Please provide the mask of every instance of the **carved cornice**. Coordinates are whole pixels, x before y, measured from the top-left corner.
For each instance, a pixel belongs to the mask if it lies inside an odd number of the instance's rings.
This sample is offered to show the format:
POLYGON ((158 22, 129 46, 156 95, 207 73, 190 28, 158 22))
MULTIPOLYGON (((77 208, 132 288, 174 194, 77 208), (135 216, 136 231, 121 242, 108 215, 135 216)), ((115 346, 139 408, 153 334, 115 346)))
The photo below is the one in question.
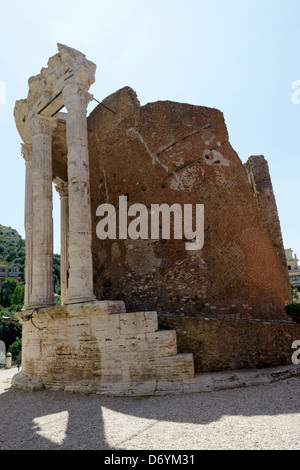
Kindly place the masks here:
POLYGON ((58 53, 49 59, 47 67, 42 68, 39 74, 31 77, 28 81, 29 89, 27 98, 16 102, 14 110, 14 115, 17 128, 23 142, 31 143, 32 135, 30 127, 32 118, 43 111, 43 116, 53 117, 64 104, 63 101, 62 92, 69 84, 73 84, 88 90, 95 80, 96 65, 87 59, 85 55, 79 51, 64 45, 58 44, 58 53))

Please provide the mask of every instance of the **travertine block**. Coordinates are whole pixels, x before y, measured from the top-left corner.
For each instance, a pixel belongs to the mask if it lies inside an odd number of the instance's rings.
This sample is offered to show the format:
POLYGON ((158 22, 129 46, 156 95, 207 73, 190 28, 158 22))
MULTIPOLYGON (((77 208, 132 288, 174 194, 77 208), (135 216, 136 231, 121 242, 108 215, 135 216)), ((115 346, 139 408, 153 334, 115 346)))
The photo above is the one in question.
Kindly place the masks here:
POLYGON ((172 330, 163 330, 150 333, 145 333, 145 340, 139 336, 140 340, 138 343, 138 350, 142 352, 143 351, 152 351, 150 352, 155 353, 160 357, 164 356, 168 356, 177 354, 177 349, 176 332, 172 330))
POLYGON ((114 315, 111 315, 100 317, 93 315, 91 318, 91 329, 96 336, 98 341, 102 342, 110 338, 116 338, 120 333, 120 317, 119 313, 114 315))
POLYGON ((193 355, 189 354, 177 354, 176 332, 172 330, 163 330, 155 331, 157 327, 157 312, 111 313, 124 310, 124 304, 116 302, 95 302, 44 309, 35 314, 33 320, 34 324, 17 315, 23 324, 22 374, 26 379, 37 381, 48 389, 87 392, 96 391, 103 394, 105 390, 114 393, 141 395, 151 394, 156 390, 154 384, 158 382, 180 381, 192 378, 194 373, 193 355))
POLYGON ((177 354, 176 356, 164 357, 154 359, 155 364, 157 368, 157 376, 161 379, 170 380, 191 379, 194 375, 194 369, 193 358, 192 354, 177 354))
POLYGON ((143 333, 150 333, 157 330, 158 328, 157 312, 136 312, 134 313, 127 313, 127 315, 120 318, 120 334, 128 334, 132 333, 136 334, 143 333))

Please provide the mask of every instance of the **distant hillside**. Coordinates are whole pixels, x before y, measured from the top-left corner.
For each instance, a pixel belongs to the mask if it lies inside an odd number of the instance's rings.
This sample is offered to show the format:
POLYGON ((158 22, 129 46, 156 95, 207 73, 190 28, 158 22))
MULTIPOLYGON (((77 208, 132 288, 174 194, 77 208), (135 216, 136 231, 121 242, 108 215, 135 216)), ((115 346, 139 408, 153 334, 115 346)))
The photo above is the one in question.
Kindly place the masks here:
POLYGON ((9 227, 4 226, 0 224, 0 264, 6 264, 19 267, 24 271, 25 257, 25 242, 20 235, 16 230, 9 227))
MULTIPOLYGON (((25 242, 17 231, 17 230, 4 226, 0 224, 0 265, 3 264, 11 265, 20 268, 21 276, 24 277, 25 255, 25 242)), ((54 253, 53 260, 53 268, 54 290, 56 293, 60 294, 60 255, 54 253)))

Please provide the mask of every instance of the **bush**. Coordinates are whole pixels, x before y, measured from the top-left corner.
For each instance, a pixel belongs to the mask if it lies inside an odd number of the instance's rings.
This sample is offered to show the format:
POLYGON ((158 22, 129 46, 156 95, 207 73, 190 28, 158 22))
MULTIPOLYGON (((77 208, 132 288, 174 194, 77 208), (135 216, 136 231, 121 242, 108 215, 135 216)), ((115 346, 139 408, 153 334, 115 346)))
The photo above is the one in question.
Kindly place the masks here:
POLYGON ((11 304, 12 297, 15 289, 18 285, 16 280, 7 278, 2 284, 1 289, 1 298, 0 302, 3 307, 9 307, 11 304))
POLYGON ((22 329, 21 325, 15 317, 14 313, 19 311, 19 306, 14 305, 7 308, 0 308, 0 340, 5 342, 7 349, 11 345, 22 336, 22 329), (3 317, 8 317, 4 321, 3 317))
POLYGON ((14 343, 9 346, 8 351, 9 352, 12 354, 12 361, 15 362, 19 362, 21 358, 22 339, 21 338, 17 340, 14 343))
POLYGON ((11 305, 22 305, 23 307, 24 301, 25 285, 18 285, 16 286, 11 299, 11 305))
POLYGON ((288 315, 292 317, 295 316, 300 316, 300 304, 294 303, 293 303, 285 306, 285 310, 288 315))

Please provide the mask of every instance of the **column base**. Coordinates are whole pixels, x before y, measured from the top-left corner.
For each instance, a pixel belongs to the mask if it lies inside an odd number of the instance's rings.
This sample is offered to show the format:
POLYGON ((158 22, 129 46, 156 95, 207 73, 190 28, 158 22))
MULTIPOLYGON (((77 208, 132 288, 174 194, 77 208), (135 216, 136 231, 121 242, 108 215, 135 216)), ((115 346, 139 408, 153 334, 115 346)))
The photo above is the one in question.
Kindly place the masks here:
POLYGON ((85 296, 71 297, 67 297, 65 301, 64 302, 65 305, 81 303, 86 302, 92 302, 97 300, 95 296, 93 295, 91 296, 85 296))
POLYGON ((36 302, 38 303, 33 303, 29 305, 23 307, 24 310, 30 310, 38 308, 51 308, 55 306, 56 306, 55 302, 36 302))

